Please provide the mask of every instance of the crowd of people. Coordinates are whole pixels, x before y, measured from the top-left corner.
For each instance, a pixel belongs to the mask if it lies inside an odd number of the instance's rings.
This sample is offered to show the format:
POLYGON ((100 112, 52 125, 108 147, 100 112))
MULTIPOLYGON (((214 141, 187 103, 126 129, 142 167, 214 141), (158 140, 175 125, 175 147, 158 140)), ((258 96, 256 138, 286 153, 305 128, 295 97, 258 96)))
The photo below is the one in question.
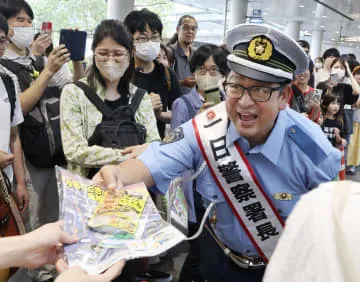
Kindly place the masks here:
MULTIPOLYGON (((31 194, 36 195, 36 204, 30 215, 32 223, 27 234, 0 239, 0 269, 15 267, 29 268, 28 277, 33 281, 149 281, 172 281, 172 274, 155 271, 147 258, 118 262, 101 275, 91 276, 76 267, 69 268, 59 254, 63 245, 77 242, 77 238, 62 231, 62 224, 59 220, 59 200, 55 170, 57 164, 112 190, 134 183, 144 182, 155 201, 165 193, 174 177, 185 176, 181 186, 186 196, 189 209, 188 236, 195 234, 206 209, 210 214, 200 238, 190 241, 189 250, 180 274, 179 282, 260 281, 272 281, 290 280, 292 273, 282 267, 286 260, 295 259, 289 247, 297 244, 295 229, 306 221, 298 214, 306 201, 321 197, 321 193, 308 192, 314 189, 328 191, 330 186, 351 185, 346 183, 321 184, 343 178, 341 152, 344 152, 346 174, 355 174, 360 162, 360 65, 353 54, 340 55, 337 49, 331 48, 313 62, 309 56, 310 44, 303 40, 297 42, 278 30, 265 25, 243 24, 228 29, 224 45, 202 44, 197 50, 193 46, 198 28, 197 20, 191 15, 180 16, 174 37, 167 43, 162 38, 163 25, 158 15, 147 9, 130 12, 123 21, 108 19, 99 23, 93 34, 91 59, 87 67, 80 61, 72 60, 65 45, 52 46, 51 34, 34 34, 32 22, 35 14, 25 0, 0 1, 0 91, 1 127, 0 168, 15 194, 20 212, 25 213, 32 201, 31 194), (305 193, 303 198, 292 214, 295 205, 305 193), (71 60, 73 72, 67 67, 71 60), (285 225, 289 216, 289 231, 285 225), (189 181, 195 173, 198 178, 189 181)), ((308 275, 316 278, 317 272, 297 246, 308 275)), ((0 230, 3 237, 8 223, 0 212, 0 230)), ((6 205, 5 197, 1 195, 1 207, 6 205)), ((329 273, 321 272, 323 278, 329 273)))

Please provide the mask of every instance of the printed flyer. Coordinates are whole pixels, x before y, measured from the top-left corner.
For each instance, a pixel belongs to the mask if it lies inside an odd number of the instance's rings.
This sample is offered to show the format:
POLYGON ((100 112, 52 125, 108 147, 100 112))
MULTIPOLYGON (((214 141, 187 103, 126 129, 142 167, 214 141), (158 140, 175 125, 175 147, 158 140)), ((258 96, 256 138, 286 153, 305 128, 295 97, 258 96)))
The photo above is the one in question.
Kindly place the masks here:
POLYGON ((91 274, 99 274, 116 262, 122 259, 134 259, 134 258, 155 256, 175 246, 186 238, 180 231, 162 219, 143 183, 134 184, 115 191, 111 191, 92 184, 90 180, 56 166, 60 203, 61 217, 64 221, 64 228, 67 233, 77 235, 80 239, 76 244, 65 246, 65 255, 70 266, 78 265, 91 274))

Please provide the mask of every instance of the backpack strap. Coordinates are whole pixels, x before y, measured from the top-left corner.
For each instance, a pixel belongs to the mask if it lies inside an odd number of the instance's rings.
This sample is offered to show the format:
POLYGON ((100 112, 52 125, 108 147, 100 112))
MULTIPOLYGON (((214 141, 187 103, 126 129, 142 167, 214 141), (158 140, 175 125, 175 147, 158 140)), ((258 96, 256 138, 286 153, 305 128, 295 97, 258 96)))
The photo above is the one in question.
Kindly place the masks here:
POLYGON ((16 95, 15 86, 12 78, 8 75, 4 73, 0 73, 0 76, 5 86, 9 100, 11 108, 11 121, 12 121, 14 116, 16 104, 16 95))
POLYGON ((138 88, 137 89, 133 98, 131 101, 130 107, 132 110, 134 114, 135 114, 144 96, 146 92, 144 89, 138 88))
MULTIPOLYGON (((297 102, 299 106, 299 110, 302 112, 306 112, 306 110, 304 106, 305 102, 304 96, 303 95, 298 88, 294 85, 291 86, 291 87, 293 94, 293 98, 292 96, 293 101, 295 99, 297 102)), ((294 103, 294 101, 291 102, 294 103)))
POLYGON ((105 116, 107 117, 111 117, 113 113, 112 109, 105 104, 94 90, 86 84, 80 81, 75 81, 77 82, 73 82, 76 86, 83 90, 85 95, 89 99, 91 103, 95 105, 98 110, 105 116))

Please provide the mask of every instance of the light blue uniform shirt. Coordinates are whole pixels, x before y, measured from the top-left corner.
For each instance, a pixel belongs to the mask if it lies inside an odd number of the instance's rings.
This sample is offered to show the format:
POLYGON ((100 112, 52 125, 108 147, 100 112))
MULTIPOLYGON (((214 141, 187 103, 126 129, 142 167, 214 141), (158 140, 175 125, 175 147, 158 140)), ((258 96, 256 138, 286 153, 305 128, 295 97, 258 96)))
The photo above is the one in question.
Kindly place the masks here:
MULTIPOLYGON (((229 126, 226 138, 228 147, 232 142, 238 142, 245 154, 265 192, 273 202, 282 217, 285 220, 301 195, 323 182, 330 181, 336 177, 340 169, 340 152, 330 144, 319 126, 300 114, 290 109, 280 111, 274 127, 264 144, 250 148, 249 144, 246 139, 240 136, 231 122, 229 126), (276 200, 273 194, 283 192, 293 194, 293 200, 276 200)), ((164 144, 157 142, 151 144, 148 148, 139 158, 147 167, 150 171, 158 189, 161 193, 165 192, 172 178, 180 175, 186 170, 199 168, 204 159, 198 145, 191 121, 182 125, 184 137, 172 143, 164 144)), ((197 189, 202 196, 206 206, 211 202, 215 202, 217 220, 215 231, 220 238, 228 247, 241 253, 252 255, 258 254, 255 248, 239 223, 207 168, 197 179, 197 189)))

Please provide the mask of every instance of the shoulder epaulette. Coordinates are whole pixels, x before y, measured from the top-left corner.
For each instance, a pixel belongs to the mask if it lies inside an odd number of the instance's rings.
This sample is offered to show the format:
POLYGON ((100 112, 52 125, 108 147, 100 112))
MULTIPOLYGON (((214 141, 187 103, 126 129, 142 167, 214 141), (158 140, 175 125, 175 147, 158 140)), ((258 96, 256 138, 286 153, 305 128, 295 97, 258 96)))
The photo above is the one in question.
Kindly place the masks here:
POLYGON ((297 125, 293 125, 287 129, 287 133, 288 135, 302 150, 311 160, 315 165, 317 165, 323 161, 327 156, 327 155, 321 147, 305 132, 298 126, 297 125))

